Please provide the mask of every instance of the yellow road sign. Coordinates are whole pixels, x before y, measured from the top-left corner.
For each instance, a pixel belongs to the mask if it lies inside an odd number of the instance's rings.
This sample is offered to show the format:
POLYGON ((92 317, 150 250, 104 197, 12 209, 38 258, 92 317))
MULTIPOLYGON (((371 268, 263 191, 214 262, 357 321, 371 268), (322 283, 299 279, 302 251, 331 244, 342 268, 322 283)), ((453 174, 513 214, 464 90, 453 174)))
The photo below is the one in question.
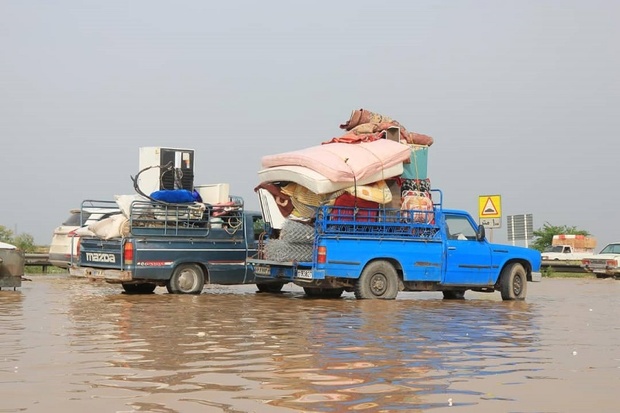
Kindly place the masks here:
POLYGON ((501 195, 483 195, 479 197, 479 216, 481 219, 486 218, 501 218, 501 195))

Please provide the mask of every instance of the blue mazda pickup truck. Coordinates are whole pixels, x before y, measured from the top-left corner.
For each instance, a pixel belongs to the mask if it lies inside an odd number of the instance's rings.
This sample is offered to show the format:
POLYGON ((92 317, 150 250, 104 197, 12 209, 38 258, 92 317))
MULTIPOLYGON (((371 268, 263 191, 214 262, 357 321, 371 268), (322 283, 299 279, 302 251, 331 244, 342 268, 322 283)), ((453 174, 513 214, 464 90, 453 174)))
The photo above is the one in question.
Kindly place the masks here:
MULTIPOLYGON (((170 294, 200 294, 205 284, 256 284, 259 291, 270 292, 280 291, 284 283, 279 280, 256 280, 253 270, 247 263, 247 258, 257 253, 258 240, 265 230, 265 224, 260 212, 245 211, 242 198, 232 196, 229 205, 217 206, 206 204, 181 204, 154 202, 150 200, 134 201, 125 216, 113 216, 109 218, 111 224, 115 226, 118 233, 111 235, 109 230, 103 234, 82 235, 79 239, 78 254, 79 260, 70 264, 69 270, 70 276, 104 280, 109 283, 120 284, 127 293, 152 293, 157 286, 165 286, 170 294)), ((89 200, 82 203, 91 205, 96 201, 89 200)), ((101 200, 102 207, 111 203, 101 200)))
POLYGON ((291 282, 302 287, 308 296, 329 298, 340 297, 344 291, 351 292, 359 299, 394 299, 400 291, 441 291, 445 299, 462 299, 466 291, 490 292, 499 291, 503 300, 525 300, 527 291, 527 283, 541 280, 540 266, 541 256, 538 250, 492 243, 487 240, 484 227, 480 225, 465 211, 442 208, 442 191, 434 190, 432 211, 420 211, 383 208, 372 210, 356 207, 321 206, 313 224, 302 227, 300 223, 286 222, 278 232, 273 232, 262 242, 256 255, 247 261, 253 266, 257 280, 291 282), (297 257, 291 255, 290 251, 301 251, 297 257), (288 223, 294 230, 287 230, 288 223))

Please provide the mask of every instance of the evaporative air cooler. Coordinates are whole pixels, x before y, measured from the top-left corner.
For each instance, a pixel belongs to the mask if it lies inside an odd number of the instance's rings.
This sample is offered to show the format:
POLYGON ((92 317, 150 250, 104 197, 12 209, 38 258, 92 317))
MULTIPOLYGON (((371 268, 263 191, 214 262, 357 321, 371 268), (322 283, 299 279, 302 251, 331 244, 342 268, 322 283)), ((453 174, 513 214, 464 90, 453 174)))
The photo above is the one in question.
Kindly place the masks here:
POLYGON ((187 149, 156 147, 141 147, 139 154, 139 171, 145 171, 139 174, 138 181, 139 187, 143 193, 148 195, 159 190, 164 190, 185 189, 191 191, 194 189, 194 149, 187 149))

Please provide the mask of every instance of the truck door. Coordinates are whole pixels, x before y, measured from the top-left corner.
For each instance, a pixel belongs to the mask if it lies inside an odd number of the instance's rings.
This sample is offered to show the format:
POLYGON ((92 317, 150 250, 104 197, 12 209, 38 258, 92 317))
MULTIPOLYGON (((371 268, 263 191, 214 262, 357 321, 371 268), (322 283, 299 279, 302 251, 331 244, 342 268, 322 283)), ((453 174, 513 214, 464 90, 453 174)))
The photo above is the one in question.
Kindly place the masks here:
POLYGON ((486 241, 478 241, 476 238, 476 230, 470 221, 466 216, 458 215, 445 215, 446 245, 446 259, 444 279, 444 284, 465 285, 493 285, 492 268, 492 258, 490 246, 486 241))

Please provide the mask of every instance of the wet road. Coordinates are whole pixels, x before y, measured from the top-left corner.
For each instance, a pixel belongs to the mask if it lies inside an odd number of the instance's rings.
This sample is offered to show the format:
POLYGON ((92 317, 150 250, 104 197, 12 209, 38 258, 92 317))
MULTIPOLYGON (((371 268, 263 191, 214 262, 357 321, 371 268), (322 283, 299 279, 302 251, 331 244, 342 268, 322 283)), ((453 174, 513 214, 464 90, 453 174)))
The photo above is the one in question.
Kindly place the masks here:
POLYGON ((457 412, 620 412, 620 281, 592 279, 545 279, 540 283, 530 284, 527 302, 502 302, 498 294, 467 293, 465 301, 443 301, 440 293, 401 293, 396 301, 358 301, 348 294, 337 300, 306 299, 297 287, 287 286, 283 295, 257 294, 253 286, 207 287, 200 296, 169 295, 161 287, 152 295, 125 295, 121 287, 60 276, 33 276, 16 291, 0 291, 0 412, 358 412, 457 412))

